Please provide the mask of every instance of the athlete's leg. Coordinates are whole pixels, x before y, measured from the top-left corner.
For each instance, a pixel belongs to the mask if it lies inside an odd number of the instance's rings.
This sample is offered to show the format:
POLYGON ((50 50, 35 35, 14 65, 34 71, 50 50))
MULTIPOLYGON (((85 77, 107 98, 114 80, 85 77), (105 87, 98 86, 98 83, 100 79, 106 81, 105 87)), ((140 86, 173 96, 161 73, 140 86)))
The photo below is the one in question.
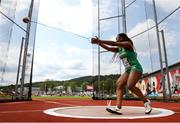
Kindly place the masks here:
POLYGON ((121 108, 122 105, 123 93, 124 86, 126 85, 128 78, 129 74, 126 72, 122 74, 116 82, 116 94, 117 100, 116 98, 117 107, 120 108, 121 108))
POLYGON ((138 82, 142 75, 142 73, 134 70, 132 70, 129 75, 129 77, 127 81, 127 85, 128 89, 129 89, 139 97, 143 102, 147 102, 147 100, 142 93, 140 89, 135 86, 137 82, 138 82))
POLYGON ((134 70, 130 72, 129 77, 127 81, 127 85, 130 90, 134 93, 144 102, 145 110, 145 114, 147 114, 151 113, 152 109, 150 103, 151 103, 150 100, 146 99, 142 93, 140 89, 135 86, 137 82, 138 82, 141 77, 142 73, 134 70))
POLYGON ((114 107, 107 107, 106 110, 111 113, 122 114, 121 106, 122 106, 123 93, 123 89, 127 82, 127 81, 129 74, 125 72, 124 74, 120 76, 118 80, 116 82, 116 92, 117 101, 116 104, 117 102, 116 106, 117 105, 114 109, 114 107))

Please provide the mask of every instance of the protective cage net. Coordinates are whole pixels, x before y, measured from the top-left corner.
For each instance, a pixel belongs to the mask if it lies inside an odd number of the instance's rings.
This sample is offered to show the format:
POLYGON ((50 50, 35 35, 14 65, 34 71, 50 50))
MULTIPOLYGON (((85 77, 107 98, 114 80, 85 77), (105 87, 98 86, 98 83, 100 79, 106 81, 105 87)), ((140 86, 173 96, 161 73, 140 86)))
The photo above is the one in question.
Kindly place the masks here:
MULTIPOLYGON (((116 35, 121 32, 124 32, 124 27, 127 31, 127 34, 133 41, 135 49, 138 54, 138 58, 143 67, 143 76, 141 80, 135 85, 140 88, 144 95, 150 98, 163 98, 163 92, 168 96, 175 98, 179 98, 180 90, 180 58, 175 54, 180 51, 180 46, 178 42, 180 33, 178 29, 180 12, 179 7, 180 9, 179 1, 174 1, 174 4, 169 2, 166 3, 162 0, 155 0, 155 4, 157 17, 157 22, 159 29, 157 34, 156 28, 156 24, 154 8, 153 0, 125 0, 126 23, 126 27, 123 26, 122 7, 122 0, 115 0, 111 1, 101 0, 93 0, 94 7, 93 30, 93 35, 99 36, 100 39, 111 40, 115 40, 116 35), (159 52, 161 51, 162 59, 162 67, 165 68, 166 67, 165 62, 165 52, 163 48, 163 41, 162 30, 163 30, 165 46, 166 48, 167 60, 169 71, 166 75, 164 68, 164 72, 165 78, 161 73, 160 56, 159 52), (158 46, 158 40, 157 36, 159 33, 160 45, 160 49, 158 46), (164 81, 165 85, 164 90, 162 82, 164 81), (167 74, 168 75, 169 73, 169 83, 167 74), (167 6, 167 4, 171 4, 171 6, 167 6)), ((94 44, 93 49, 93 61, 94 91, 94 97, 99 99, 104 98, 115 98, 115 86, 116 81, 120 75, 124 72, 124 68, 121 62, 120 63, 117 59, 116 62, 112 62, 113 53, 108 52, 94 44), (110 75, 107 78, 106 75, 110 75)), ((125 93, 124 97, 132 98, 136 98, 136 96, 125 88, 125 93)))
POLYGON ((29 36, 29 40, 26 40, 27 38, 27 24, 22 21, 23 17, 24 17, 28 16, 30 9, 30 7, 32 7, 32 11, 31 20, 33 21, 37 21, 39 4, 39 0, 25 0, 27 1, 21 0, 1 0, 0 3, 0 101, 10 100, 23 99, 31 98, 27 96, 30 91, 30 85, 31 71, 33 55, 34 44, 36 31, 36 24, 34 23, 29 23, 30 25, 29 36), (27 50, 26 56, 25 53, 25 45, 27 41, 28 41, 27 50), (22 74, 23 69, 22 67, 24 63, 24 73, 22 74), (24 80, 22 83, 22 78, 22 76, 24 80), (31 3, 33 3, 33 6, 31 6, 31 3))

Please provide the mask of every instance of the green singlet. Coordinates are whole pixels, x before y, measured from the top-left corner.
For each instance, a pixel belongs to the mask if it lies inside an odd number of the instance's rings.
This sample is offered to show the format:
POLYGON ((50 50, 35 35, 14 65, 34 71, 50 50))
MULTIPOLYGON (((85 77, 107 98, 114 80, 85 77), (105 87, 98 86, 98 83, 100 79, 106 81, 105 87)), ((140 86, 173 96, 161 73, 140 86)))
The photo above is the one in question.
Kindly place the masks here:
POLYGON ((133 70, 140 72, 144 72, 143 71, 142 67, 137 58, 137 54, 133 51, 131 51, 121 47, 118 48, 119 50, 120 57, 125 67, 125 72, 129 73, 133 70))

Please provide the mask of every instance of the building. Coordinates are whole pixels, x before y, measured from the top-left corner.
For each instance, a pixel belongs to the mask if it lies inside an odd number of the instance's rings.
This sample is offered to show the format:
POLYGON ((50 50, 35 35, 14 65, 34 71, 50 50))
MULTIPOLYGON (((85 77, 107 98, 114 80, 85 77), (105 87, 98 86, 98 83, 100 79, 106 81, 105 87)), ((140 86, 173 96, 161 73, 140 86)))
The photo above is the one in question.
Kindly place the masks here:
MULTIPOLYGON (((142 79, 136 86, 139 88, 140 88, 144 95, 153 96, 162 96, 163 92, 163 88, 161 78, 162 78, 161 71, 159 70, 154 72, 153 72, 149 74, 144 75, 142 79)), ((180 96, 180 62, 177 63, 169 66, 169 74, 168 72, 170 79, 170 89, 173 97, 174 96, 180 96)), ((168 95, 169 93, 167 77, 166 75, 165 78, 165 91, 168 95)), ((164 70, 165 72, 165 69, 164 70)))

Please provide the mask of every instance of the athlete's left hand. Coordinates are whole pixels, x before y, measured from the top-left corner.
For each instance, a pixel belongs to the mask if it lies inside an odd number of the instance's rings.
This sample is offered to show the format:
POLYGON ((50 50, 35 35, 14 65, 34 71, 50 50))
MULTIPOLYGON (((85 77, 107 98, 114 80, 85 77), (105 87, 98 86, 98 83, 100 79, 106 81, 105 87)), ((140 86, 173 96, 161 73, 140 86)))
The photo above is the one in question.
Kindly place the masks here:
POLYGON ((91 37, 91 43, 94 44, 98 44, 99 43, 99 39, 97 37, 93 37, 92 39, 91 37))

